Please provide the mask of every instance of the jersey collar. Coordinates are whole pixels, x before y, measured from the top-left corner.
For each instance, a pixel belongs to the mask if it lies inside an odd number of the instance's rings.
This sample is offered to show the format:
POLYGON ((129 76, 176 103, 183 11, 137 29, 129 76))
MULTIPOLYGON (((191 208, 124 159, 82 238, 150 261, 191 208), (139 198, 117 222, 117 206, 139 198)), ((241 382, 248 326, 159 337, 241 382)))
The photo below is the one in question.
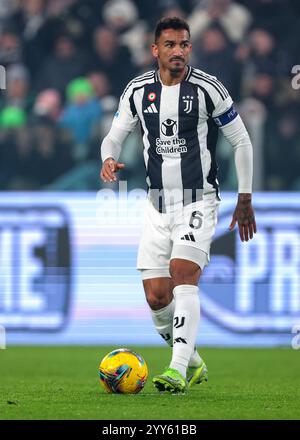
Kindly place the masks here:
MULTIPOLYGON (((190 77, 192 70, 192 69, 190 65, 187 65, 187 71, 185 77, 184 76, 183 81, 188 81, 190 77)), ((161 82, 162 85, 162 82, 160 76, 159 70, 158 68, 155 72, 155 81, 157 82, 161 82)))

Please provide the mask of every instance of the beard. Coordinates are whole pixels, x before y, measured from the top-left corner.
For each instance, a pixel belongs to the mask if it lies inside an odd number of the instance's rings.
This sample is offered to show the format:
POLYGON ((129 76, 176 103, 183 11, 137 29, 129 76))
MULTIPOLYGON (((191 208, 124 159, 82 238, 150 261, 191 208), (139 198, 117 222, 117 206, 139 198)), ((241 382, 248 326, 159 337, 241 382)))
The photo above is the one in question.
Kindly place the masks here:
POLYGON ((169 68, 170 73, 175 76, 182 73, 186 66, 186 63, 183 63, 179 61, 178 62, 172 63, 170 67, 169 68))

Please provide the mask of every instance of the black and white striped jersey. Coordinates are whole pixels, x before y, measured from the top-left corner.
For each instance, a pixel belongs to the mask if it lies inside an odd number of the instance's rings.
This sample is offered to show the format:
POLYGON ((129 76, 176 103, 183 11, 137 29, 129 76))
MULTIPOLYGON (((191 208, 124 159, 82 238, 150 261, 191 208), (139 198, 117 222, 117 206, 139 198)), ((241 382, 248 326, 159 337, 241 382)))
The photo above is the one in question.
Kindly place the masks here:
POLYGON ((150 195, 160 192, 159 211, 164 212, 164 204, 170 203, 167 194, 172 194, 172 203, 182 202, 186 204, 196 201, 204 194, 218 190, 216 154, 216 147, 218 135, 218 128, 229 124, 238 116, 233 106, 233 102, 226 89, 216 78, 195 68, 188 66, 187 74, 182 82, 176 85, 168 86, 163 85, 160 79, 159 71, 150 71, 132 80, 126 87, 120 101, 119 108, 115 115, 113 122, 113 127, 131 132, 139 121, 142 131, 144 150, 144 158, 150 195))

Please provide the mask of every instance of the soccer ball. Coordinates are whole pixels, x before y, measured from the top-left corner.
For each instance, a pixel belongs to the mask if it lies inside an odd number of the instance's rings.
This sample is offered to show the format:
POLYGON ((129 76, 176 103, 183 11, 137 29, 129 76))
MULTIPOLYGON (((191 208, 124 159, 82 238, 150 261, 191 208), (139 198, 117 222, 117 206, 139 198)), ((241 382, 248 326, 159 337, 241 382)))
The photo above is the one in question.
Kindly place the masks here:
POLYGON ((104 389, 109 393, 117 393, 128 394, 132 393, 136 394, 142 390, 147 380, 148 374, 148 370, 147 365, 141 355, 131 350, 124 348, 120 348, 109 353, 103 358, 99 366, 99 370, 100 382, 104 389))

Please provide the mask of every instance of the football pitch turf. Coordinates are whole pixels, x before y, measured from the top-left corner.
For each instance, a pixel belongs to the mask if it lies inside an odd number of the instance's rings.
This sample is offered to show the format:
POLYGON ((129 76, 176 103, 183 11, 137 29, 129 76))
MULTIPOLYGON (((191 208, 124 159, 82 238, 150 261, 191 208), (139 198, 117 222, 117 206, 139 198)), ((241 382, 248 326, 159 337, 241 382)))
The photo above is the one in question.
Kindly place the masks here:
POLYGON ((5 350, 0 350, 0 419, 51 419, 146 420, 153 419, 166 420, 233 419, 300 419, 300 352, 289 348, 281 349, 238 349, 204 348, 201 353, 207 364, 209 373, 209 382, 193 387, 188 394, 182 395, 159 394, 152 385, 152 376, 161 373, 168 364, 171 352, 167 347, 127 347, 137 351, 145 358, 149 369, 149 379, 141 394, 129 395, 105 394, 98 381, 98 364, 106 353, 118 347, 79 347, 9 347, 5 350))

